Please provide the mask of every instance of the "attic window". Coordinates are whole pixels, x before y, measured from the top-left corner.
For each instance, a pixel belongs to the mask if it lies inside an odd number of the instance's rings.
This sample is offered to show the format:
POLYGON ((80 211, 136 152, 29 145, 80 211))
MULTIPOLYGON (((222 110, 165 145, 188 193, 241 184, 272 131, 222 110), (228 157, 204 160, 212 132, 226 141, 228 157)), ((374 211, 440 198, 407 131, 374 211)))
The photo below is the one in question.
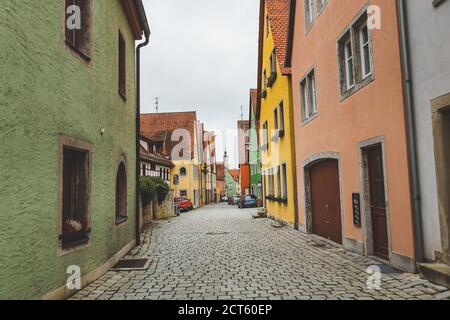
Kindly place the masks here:
POLYGON ((91 46, 92 42, 91 29, 92 24, 91 17, 91 0, 65 0, 64 5, 65 18, 64 22, 65 38, 65 43, 74 51, 85 59, 90 61, 91 57, 91 46))

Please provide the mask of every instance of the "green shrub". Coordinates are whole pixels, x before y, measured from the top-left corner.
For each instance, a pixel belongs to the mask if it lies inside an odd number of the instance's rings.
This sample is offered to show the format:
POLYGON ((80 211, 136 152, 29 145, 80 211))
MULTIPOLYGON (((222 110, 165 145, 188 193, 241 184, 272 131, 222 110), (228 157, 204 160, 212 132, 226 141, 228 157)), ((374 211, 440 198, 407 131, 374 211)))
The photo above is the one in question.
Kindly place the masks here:
POLYGON ((166 182, 160 178, 145 176, 142 177, 140 177, 140 192, 142 200, 142 204, 144 208, 148 206, 153 200, 156 196, 160 205, 165 200, 170 190, 170 188, 166 182))

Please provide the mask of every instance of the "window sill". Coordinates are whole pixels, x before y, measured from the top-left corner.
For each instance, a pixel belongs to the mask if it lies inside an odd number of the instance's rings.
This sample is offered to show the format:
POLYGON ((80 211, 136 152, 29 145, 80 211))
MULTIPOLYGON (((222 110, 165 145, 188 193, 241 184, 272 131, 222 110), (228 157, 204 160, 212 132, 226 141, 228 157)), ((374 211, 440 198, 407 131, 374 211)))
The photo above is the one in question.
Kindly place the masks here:
POLYGON ((88 63, 92 61, 92 59, 90 55, 83 52, 66 41, 65 42, 66 46, 74 53, 79 57, 83 59, 84 61, 88 63))
POLYGON ((357 83, 350 89, 343 91, 341 89, 341 93, 340 102, 342 102, 351 96, 367 86, 375 80, 375 77, 373 76, 373 72, 364 79, 357 83))
POLYGON ((119 218, 116 218, 115 226, 118 227, 119 227, 127 223, 128 221, 128 217, 123 217, 119 218))
POLYGON ((318 118, 319 114, 317 113, 315 113, 315 114, 307 119, 303 120, 301 126, 304 127, 306 126, 317 118, 318 118))
POLYGON ((83 236, 81 236, 77 239, 71 241, 64 244, 62 240, 62 235, 60 236, 59 243, 58 252, 58 256, 63 256, 78 251, 87 247, 90 245, 90 240, 91 240, 87 233, 83 236))

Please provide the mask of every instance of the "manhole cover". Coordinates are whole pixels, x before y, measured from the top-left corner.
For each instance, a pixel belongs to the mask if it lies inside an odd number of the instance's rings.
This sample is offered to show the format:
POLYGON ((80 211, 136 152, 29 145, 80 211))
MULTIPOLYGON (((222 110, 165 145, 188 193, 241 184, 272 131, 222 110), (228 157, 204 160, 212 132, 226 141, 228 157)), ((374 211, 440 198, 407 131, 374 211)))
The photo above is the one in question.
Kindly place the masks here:
POLYGON ((215 236, 218 235, 227 235, 231 233, 229 232, 208 232, 207 235, 215 236))
POLYGON ((146 270, 150 264, 150 260, 148 259, 121 259, 112 269, 112 270, 119 271, 142 270, 146 270))

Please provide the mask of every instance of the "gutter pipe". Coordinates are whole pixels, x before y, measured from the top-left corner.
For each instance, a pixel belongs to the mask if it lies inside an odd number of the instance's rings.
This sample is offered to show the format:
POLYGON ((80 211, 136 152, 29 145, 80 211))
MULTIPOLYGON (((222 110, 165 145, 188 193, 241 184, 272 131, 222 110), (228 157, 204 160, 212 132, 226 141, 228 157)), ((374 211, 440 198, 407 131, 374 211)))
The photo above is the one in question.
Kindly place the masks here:
POLYGON ((402 71, 405 115, 406 119, 406 127, 408 154, 410 177, 410 186, 412 198, 411 200, 413 213, 413 226, 414 236, 415 258, 416 262, 420 263, 424 261, 423 226, 422 219, 419 175, 418 172, 418 160, 417 155, 415 122, 413 94, 410 54, 410 47, 408 31, 407 6, 407 1, 403 0, 397 0, 397 8, 400 42, 402 71))
POLYGON ((149 44, 151 32, 148 23, 142 1, 137 0, 136 3, 140 16, 141 23, 144 25, 144 31, 145 41, 137 46, 136 53, 136 183, 135 210, 136 246, 141 246, 140 231, 140 187, 139 183, 140 177, 140 125, 141 103, 141 49, 149 44))

